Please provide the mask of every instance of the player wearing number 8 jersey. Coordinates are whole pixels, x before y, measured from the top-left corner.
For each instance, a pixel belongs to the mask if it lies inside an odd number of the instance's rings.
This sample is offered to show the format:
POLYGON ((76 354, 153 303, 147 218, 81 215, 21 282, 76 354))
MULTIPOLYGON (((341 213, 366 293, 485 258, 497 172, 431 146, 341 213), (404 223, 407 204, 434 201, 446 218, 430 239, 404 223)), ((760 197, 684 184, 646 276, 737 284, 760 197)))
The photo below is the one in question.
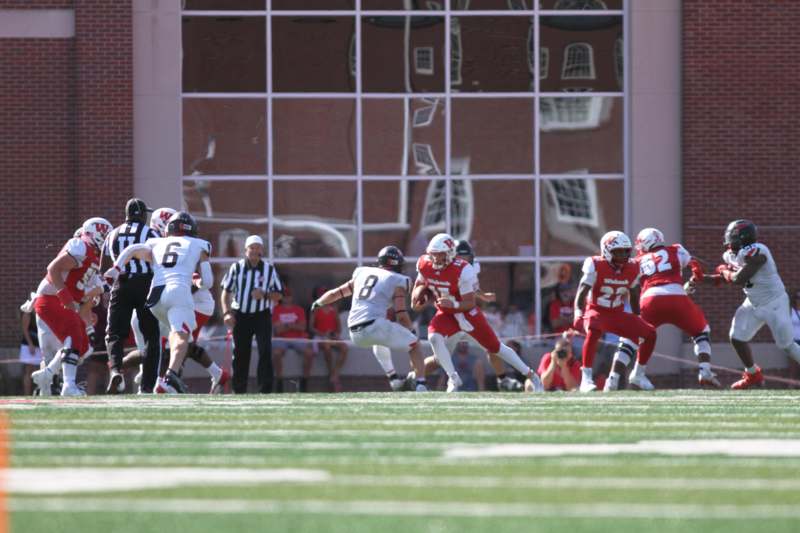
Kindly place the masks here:
MULTIPOLYGON (((637 234, 636 245, 642 288, 640 300, 641 317, 656 328, 666 324, 671 324, 681 329, 691 337, 695 346, 694 350, 700 362, 699 367, 698 381, 701 386, 721 386, 710 366, 710 355, 711 349, 709 339, 710 329, 702 311, 686 293, 683 286, 683 268, 691 268, 694 276, 702 276, 702 269, 681 244, 666 245, 662 232, 655 228, 645 228, 637 234)), ((624 371, 636 347, 629 340, 621 338, 605 390, 616 390, 620 374, 624 371)), ((640 353, 628 380, 631 384, 646 390, 654 388, 645 375, 648 358, 640 353)))
POLYGON ((150 239, 145 243, 129 246, 106 273, 106 277, 115 279, 129 260, 136 258, 149 261, 153 267, 154 275, 147 305, 163 326, 169 327, 170 361, 165 378, 157 383, 155 392, 185 392, 185 387, 178 375, 187 351, 191 333, 196 327, 194 303, 191 291, 193 273, 199 269, 201 276, 200 288, 210 288, 214 282, 209 260, 211 246, 207 241, 197 238, 197 225, 193 217, 185 212, 177 212, 169 219, 166 229, 166 237, 150 239))
POLYGON ((403 254, 396 246, 385 246, 378 254, 376 267, 358 267, 354 271, 351 279, 338 287, 326 292, 313 302, 311 310, 333 303, 352 294, 352 303, 348 318, 348 326, 351 339, 356 346, 374 349, 373 353, 386 374, 392 388, 397 391, 405 384, 405 380, 398 377, 392 362, 390 348, 408 351, 412 366, 417 375, 416 390, 420 392, 426 391, 423 362, 419 347, 417 335, 413 332, 406 301, 410 287, 410 279, 400 273, 405 261, 403 254), (386 318, 388 309, 393 310, 398 322, 391 322, 386 318))
POLYGON ((654 348, 656 337, 655 328, 635 314, 625 312, 625 302, 629 299, 633 311, 638 313, 639 271, 638 264, 630 258, 632 245, 628 236, 618 231, 610 231, 603 236, 600 243, 601 255, 588 257, 583 264, 583 274, 576 299, 575 319, 573 327, 577 330, 586 334, 586 340, 583 347, 582 381, 580 387, 580 392, 590 392, 596 389, 593 379, 592 368, 598 342, 605 331, 631 339, 635 342, 642 356, 649 358, 654 348))

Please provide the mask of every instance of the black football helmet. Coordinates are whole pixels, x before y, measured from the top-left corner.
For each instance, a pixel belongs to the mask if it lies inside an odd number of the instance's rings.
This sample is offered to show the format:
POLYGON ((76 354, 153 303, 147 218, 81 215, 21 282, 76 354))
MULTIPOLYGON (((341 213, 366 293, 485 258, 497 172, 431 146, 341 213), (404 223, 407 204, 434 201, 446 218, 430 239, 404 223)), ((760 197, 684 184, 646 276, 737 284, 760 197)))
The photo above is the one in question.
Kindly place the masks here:
POLYGON ((724 238, 724 245, 736 254, 742 248, 757 242, 757 226, 752 222, 745 219, 738 219, 729 223, 725 231, 724 238))
POLYGON ((153 211, 152 209, 148 208, 144 201, 138 198, 132 198, 127 201, 125 209, 125 220, 131 222, 135 222, 146 223, 147 219, 148 213, 153 211))
POLYGON ((397 272, 401 272, 405 261, 403 254, 399 248, 390 244, 380 250, 377 257, 377 262, 380 267, 397 272))
POLYGON ((179 211, 172 215, 167 222, 166 229, 166 236, 187 236, 196 237, 198 229, 197 223, 193 216, 184 211, 179 211))
POLYGON ((471 245, 468 241, 463 239, 456 242, 455 251, 456 255, 465 259, 471 264, 475 263, 474 262, 474 250, 471 245))

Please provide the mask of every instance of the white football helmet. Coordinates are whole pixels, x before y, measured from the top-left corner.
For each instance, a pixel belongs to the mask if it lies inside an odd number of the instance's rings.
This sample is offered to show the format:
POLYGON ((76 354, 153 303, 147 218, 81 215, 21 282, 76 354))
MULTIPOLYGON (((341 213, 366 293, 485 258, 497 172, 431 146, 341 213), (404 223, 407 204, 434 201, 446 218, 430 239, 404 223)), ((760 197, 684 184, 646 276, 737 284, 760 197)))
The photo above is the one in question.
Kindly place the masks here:
POLYGON ((111 223, 106 219, 99 217, 94 217, 85 221, 82 226, 82 237, 83 237, 94 245, 98 250, 102 249, 105 240, 112 227, 111 223))
POLYGON ((435 269, 442 269, 448 266, 456 256, 455 243, 455 239, 447 233, 439 233, 434 236, 429 243, 426 249, 426 253, 428 254, 435 269))
POLYGON ((81 226, 75 230, 73 234, 73 238, 80 238, 83 232, 83 227, 81 226))
MULTIPOLYGON (((619 262, 614 262, 613 250, 628 249, 628 257, 629 257, 632 246, 630 239, 626 234, 620 231, 610 231, 601 238, 600 245, 602 255, 609 263, 617 265, 624 264, 619 262)), ((624 260, 627 262, 628 258, 624 260)))
POLYGON ((643 228, 638 234, 635 243, 638 250, 643 253, 651 250, 656 247, 665 245, 664 235, 661 231, 655 228, 643 228))
POLYGON ((161 237, 165 236, 167 222, 176 212, 176 210, 168 207, 163 207, 153 211, 149 224, 150 228, 157 232, 161 237))

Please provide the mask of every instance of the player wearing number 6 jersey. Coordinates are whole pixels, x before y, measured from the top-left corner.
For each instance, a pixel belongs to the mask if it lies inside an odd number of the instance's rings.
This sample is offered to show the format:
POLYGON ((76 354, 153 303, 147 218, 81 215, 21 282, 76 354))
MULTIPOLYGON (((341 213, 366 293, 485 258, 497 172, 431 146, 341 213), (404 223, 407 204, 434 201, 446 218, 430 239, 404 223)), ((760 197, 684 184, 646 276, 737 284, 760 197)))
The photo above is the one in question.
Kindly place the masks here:
MULTIPOLYGON (((667 323, 678 327, 691 337, 695 345, 694 350, 700 362, 698 378, 699 385, 719 387, 720 383, 710 368, 710 355, 711 349, 709 339, 710 329, 703 312, 684 291, 682 273, 684 268, 690 267, 695 277, 702 276, 702 269, 681 244, 666 245, 662 232, 655 228, 645 228, 637 234, 636 245, 642 290, 640 299, 641 317, 656 328, 667 323)), ((636 348, 629 340, 622 338, 620 342, 605 390, 616 390, 620 374, 625 370, 636 348)), ((641 352, 629 377, 629 383, 645 390, 654 388, 645 375, 648 359, 641 352)))
POLYGON ((640 279, 638 264, 630 258, 632 245, 627 235, 618 231, 610 231, 603 236, 600 243, 601 255, 588 257, 583 264, 583 274, 576 299, 575 319, 573 327, 586 335, 582 356, 583 360, 580 392, 590 392, 596 390, 592 373, 592 367, 598 342, 605 331, 633 340, 638 347, 640 356, 649 358, 653 351, 656 339, 655 328, 635 314, 625 312, 625 301, 629 299, 633 311, 638 314, 638 284, 640 279))
POLYGON ((211 247, 207 241, 197 238, 197 224, 193 217, 185 212, 177 212, 167 221, 166 237, 150 239, 145 243, 129 246, 118 258, 113 267, 106 272, 106 278, 115 279, 127 262, 134 258, 142 259, 151 262, 154 273, 147 305, 165 328, 169 326, 170 361, 166 376, 157 383, 155 392, 186 392, 185 386, 179 377, 179 372, 187 351, 192 331, 196 328, 195 309, 191 290, 193 273, 198 270, 201 275, 200 288, 210 288, 213 283, 213 275, 208 261, 211 247))
POLYGON ((352 279, 334 289, 327 291, 312 304, 312 312, 317 308, 333 303, 352 294, 352 303, 348 318, 348 326, 351 339, 356 346, 372 348, 376 358, 388 377, 392 389, 398 390, 405 384, 405 380, 398 377, 392 362, 390 348, 408 351, 412 366, 417 376, 416 391, 426 391, 423 362, 419 347, 417 335, 411 331, 412 327, 406 304, 411 282, 409 278, 401 273, 405 260, 401 251, 396 246, 385 246, 379 253, 377 259, 378 267, 357 267, 353 273, 352 279), (389 321, 386 317, 388 309, 393 309, 398 323, 389 321))

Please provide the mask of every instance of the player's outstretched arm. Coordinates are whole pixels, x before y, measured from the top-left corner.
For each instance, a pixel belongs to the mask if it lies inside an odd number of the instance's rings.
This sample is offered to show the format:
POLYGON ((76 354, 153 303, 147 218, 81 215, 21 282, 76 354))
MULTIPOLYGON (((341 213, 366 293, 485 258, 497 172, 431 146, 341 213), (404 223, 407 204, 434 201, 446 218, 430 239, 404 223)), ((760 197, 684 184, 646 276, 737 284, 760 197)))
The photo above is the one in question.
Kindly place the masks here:
POLYGON ((348 282, 344 283, 338 287, 330 290, 325 293, 312 303, 311 310, 312 312, 320 307, 331 304, 345 297, 352 295, 353 287, 353 283, 351 279, 348 282))
POLYGON ((201 281, 200 288, 210 289, 213 285, 213 272, 211 266, 209 262, 209 257, 206 252, 202 252, 199 262, 199 272, 201 277, 201 281))
POLYGON ((575 300, 574 317, 573 328, 583 332, 583 311, 585 307, 586 299, 591 288, 588 284, 582 283, 579 287, 575 300))
POLYGON ((119 256, 113 266, 104 273, 104 276, 110 283, 117 279, 122 270, 131 260, 136 259, 152 262, 153 258, 151 246, 145 243, 129 245, 119 256))

